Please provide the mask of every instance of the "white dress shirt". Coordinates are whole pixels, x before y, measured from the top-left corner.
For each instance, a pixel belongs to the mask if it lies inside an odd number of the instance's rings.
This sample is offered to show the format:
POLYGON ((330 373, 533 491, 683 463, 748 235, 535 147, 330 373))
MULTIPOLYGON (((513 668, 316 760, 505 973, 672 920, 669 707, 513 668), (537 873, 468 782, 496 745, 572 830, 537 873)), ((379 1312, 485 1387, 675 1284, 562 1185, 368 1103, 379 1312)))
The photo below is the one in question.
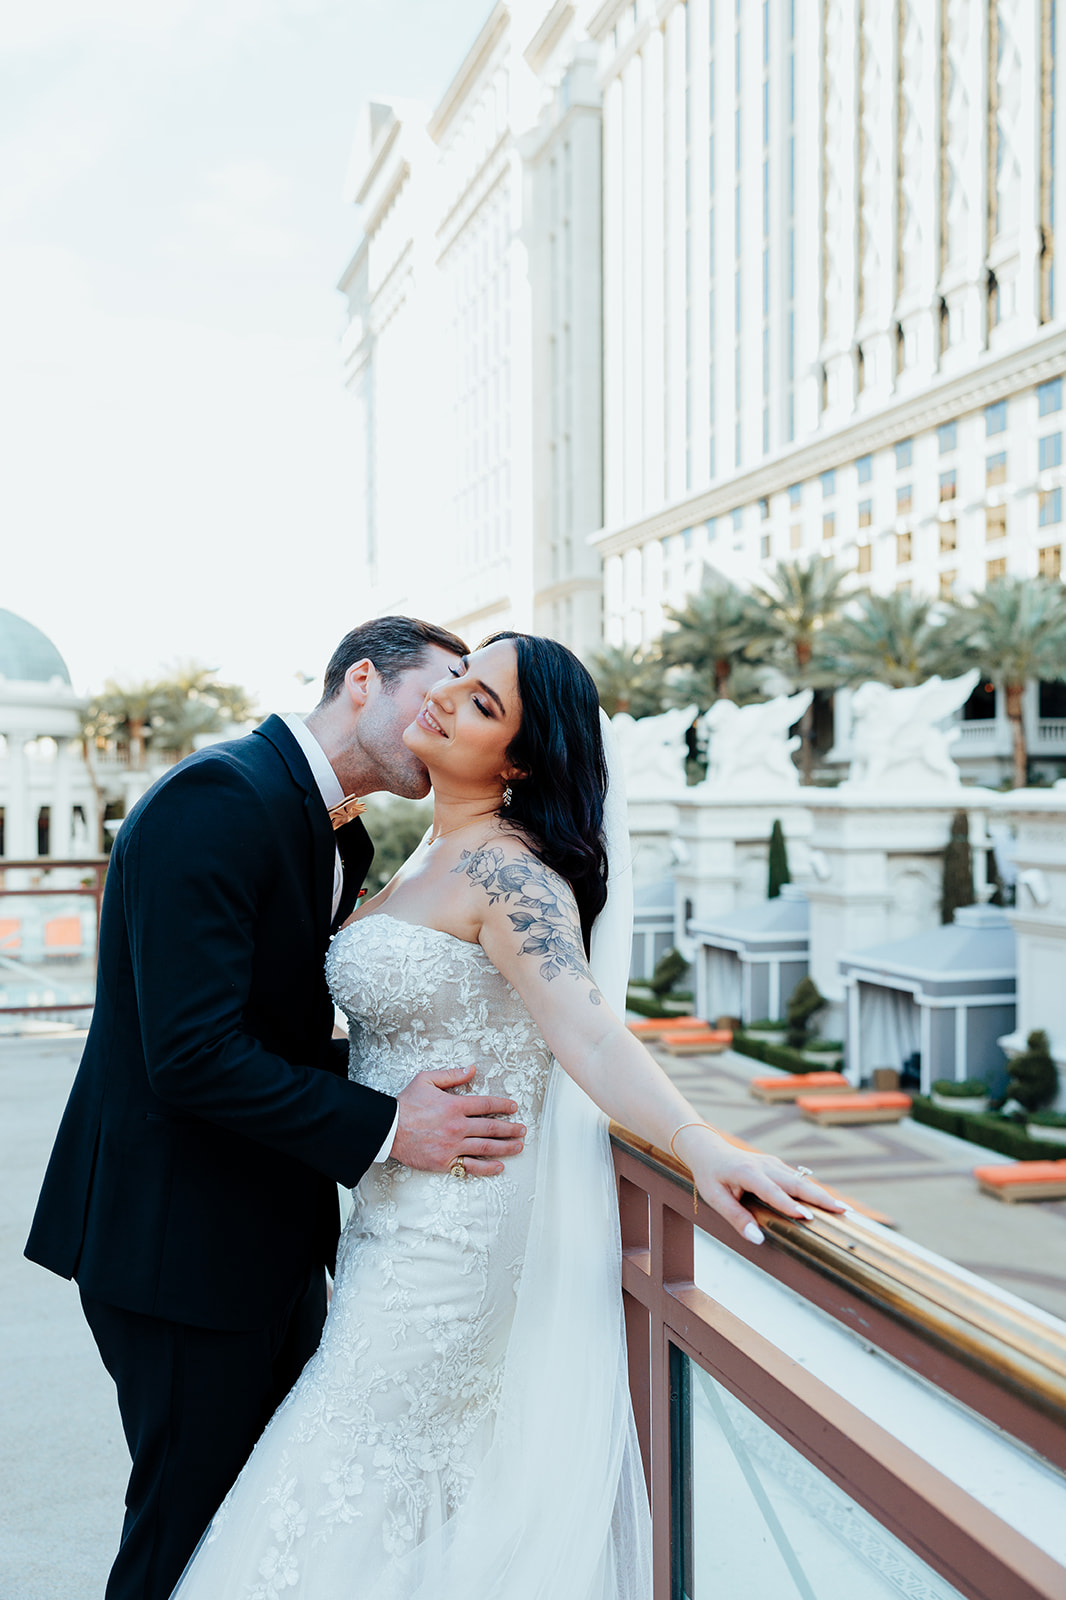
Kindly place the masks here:
MULTIPOLYGON (((321 745, 301 717, 295 714, 289 714, 282 718, 298 742, 307 760, 327 811, 341 802, 345 797, 342 787, 321 745)), ((331 923, 336 916, 341 897, 343 884, 343 867, 339 850, 335 844, 334 876, 331 915, 331 923)), ((390 1157, 398 1127, 398 1110, 385 1142, 374 1159, 380 1164, 390 1157)))

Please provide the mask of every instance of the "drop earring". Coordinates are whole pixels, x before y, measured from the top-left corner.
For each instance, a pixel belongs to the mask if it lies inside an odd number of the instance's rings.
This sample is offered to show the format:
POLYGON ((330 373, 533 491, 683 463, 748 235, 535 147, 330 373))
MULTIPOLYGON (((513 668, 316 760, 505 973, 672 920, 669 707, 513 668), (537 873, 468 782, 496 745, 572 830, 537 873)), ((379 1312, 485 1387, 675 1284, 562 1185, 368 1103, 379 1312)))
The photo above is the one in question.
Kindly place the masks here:
POLYGON ((513 797, 513 793, 510 783, 505 785, 502 795, 500 810, 506 810, 511 805, 513 797))

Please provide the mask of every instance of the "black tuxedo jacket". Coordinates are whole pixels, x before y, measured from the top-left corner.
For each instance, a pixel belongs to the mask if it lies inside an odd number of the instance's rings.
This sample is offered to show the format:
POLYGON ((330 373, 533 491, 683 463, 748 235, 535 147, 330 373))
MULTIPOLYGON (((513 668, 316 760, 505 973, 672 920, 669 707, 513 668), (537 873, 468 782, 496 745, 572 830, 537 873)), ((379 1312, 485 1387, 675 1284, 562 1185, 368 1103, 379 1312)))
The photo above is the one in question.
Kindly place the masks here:
POLYGON ((395 1100, 347 1081, 347 1045, 331 1040, 333 1010, 324 977, 337 841, 346 873, 337 924, 350 913, 374 852, 359 818, 334 833, 306 759, 283 720, 271 716, 255 734, 196 753, 155 784, 130 812, 114 844, 103 903, 95 1010, 86 1045, 46 1174, 26 1253, 96 1298, 128 1310, 226 1331, 261 1327, 286 1307, 316 1264, 332 1265, 338 1233, 337 1183, 356 1185, 384 1141, 395 1113, 395 1100))

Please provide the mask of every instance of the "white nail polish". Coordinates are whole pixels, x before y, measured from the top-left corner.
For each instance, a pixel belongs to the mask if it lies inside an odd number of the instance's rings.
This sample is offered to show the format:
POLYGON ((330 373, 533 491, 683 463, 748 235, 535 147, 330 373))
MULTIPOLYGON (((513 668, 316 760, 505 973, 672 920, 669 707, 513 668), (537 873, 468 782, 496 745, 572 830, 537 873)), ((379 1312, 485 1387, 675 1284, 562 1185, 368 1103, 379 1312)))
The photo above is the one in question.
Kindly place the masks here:
POLYGON ((743 1229, 744 1237, 754 1244, 762 1244, 764 1237, 763 1232, 753 1220, 743 1229))
POLYGON ((810 1209, 801 1206, 799 1209, 800 1216, 807 1220, 813 1220, 814 1214, 810 1209))

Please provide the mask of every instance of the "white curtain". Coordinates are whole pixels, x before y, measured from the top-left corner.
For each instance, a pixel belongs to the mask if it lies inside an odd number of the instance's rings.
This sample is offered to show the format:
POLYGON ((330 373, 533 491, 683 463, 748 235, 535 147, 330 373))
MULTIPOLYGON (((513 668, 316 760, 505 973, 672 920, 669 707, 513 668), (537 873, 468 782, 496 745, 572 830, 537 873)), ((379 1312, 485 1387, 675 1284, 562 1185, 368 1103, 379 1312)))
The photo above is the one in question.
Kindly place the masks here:
POLYGON ((707 1015, 712 1019, 722 1015, 738 1017, 742 1015, 742 968, 739 956, 735 952, 704 946, 703 958, 706 962, 707 998, 707 1015))
POLYGON ((859 1063, 862 1074, 867 1077, 877 1067, 890 1067, 901 1070, 907 1059, 920 1048, 920 1008, 912 995, 906 991, 859 981, 859 1063))

